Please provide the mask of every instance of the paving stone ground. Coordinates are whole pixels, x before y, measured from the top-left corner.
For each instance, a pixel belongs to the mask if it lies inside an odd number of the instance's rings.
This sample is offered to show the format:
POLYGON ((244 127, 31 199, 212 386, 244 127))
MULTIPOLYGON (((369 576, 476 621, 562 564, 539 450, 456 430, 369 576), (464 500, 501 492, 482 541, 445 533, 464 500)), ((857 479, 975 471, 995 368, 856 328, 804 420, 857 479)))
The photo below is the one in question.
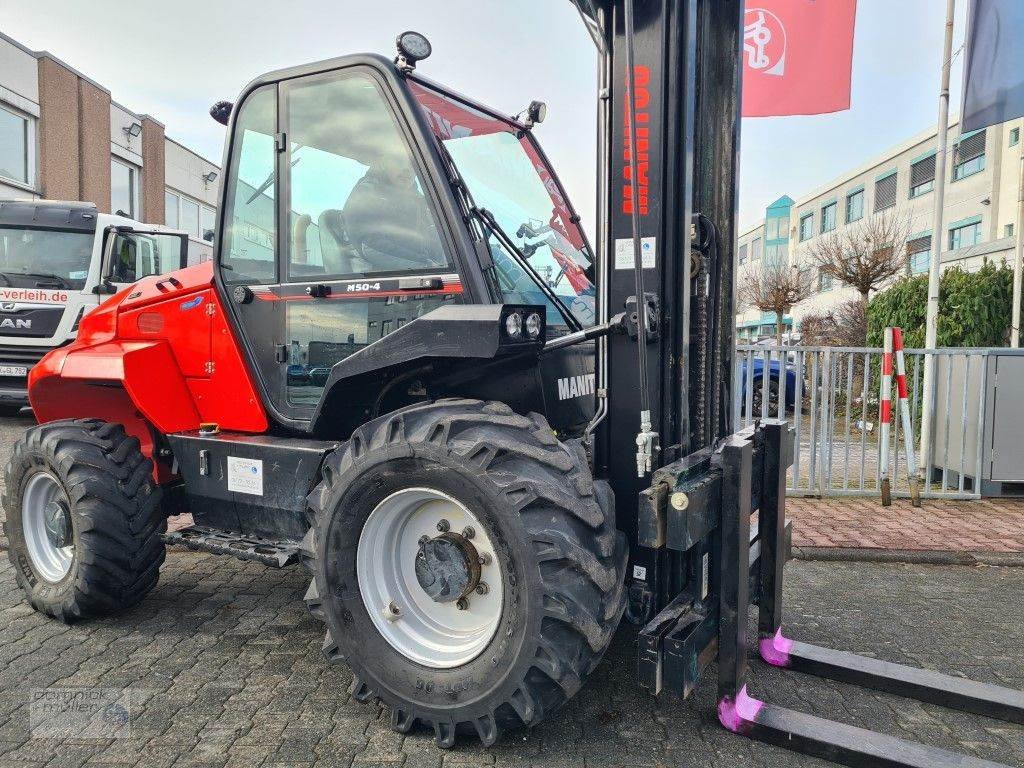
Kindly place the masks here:
POLYGON ((790 497, 787 501, 787 516, 794 524, 793 541, 795 546, 808 547, 942 551, 978 553, 1001 553, 1024 552, 1024 501, 1003 499, 958 500, 923 500, 920 508, 914 508, 909 500, 895 499, 890 507, 881 506, 879 499, 843 497, 823 499, 790 497))
MULTIPOLYGON (((351 700, 347 692, 350 675, 345 667, 327 667, 320 653, 322 627, 307 614, 301 600, 308 579, 297 567, 281 571, 209 555, 171 550, 158 588, 136 609, 116 617, 68 626, 35 614, 22 600, 8 563, 0 564, 0 766, 30 768, 223 766, 410 766, 617 766, 642 767, 825 766, 830 764, 729 735, 714 720, 714 670, 691 700, 649 697, 634 683, 634 632, 625 626, 592 679, 569 705, 532 731, 514 734, 488 751, 472 743, 439 752, 430 733, 394 734, 386 711, 351 700), (130 689, 136 694, 129 721, 130 737, 94 742, 30 737, 28 702, 33 689, 72 687, 130 689)), ((1024 569, 853 563, 792 562, 786 574, 787 623, 792 634, 803 639, 1024 688, 1024 569)), ((752 662, 751 693, 774 702, 1013 765, 1024 765, 1024 728, 793 673, 786 674, 752 662)))

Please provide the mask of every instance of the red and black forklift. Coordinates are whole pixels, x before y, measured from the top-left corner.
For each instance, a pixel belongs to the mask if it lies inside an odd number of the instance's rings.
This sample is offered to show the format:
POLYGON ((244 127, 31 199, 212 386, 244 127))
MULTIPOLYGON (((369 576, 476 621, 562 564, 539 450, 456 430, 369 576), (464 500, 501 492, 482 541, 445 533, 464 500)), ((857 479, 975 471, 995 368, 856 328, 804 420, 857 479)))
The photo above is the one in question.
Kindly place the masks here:
POLYGON ((473 734, 489 746, 506 730, 538 724, 574 695, 601 659, 623 617, 639 627, 637 673, 642 686, 688 695, 710 663, 718 662, 719 720, 737 733, 857 766, 981 766, 989 763, 762 703, 746 693, 749 606, 757 605, 760 656, 773 664, 1015 721, 1024 721, 1021 693, 791 641, 782 634, 782 580, 787 544, 784 479, 793 448, 787 424, 770 420, 733 435, 731 420, 735 230, 743 8, 740 0, 573 0, 599 51, 599 217, 595 250, 534 134, 547 108, 538 101, 511 118, 422 75, 431 44, 415 32, 399 35, 397 56, 355 55, 268 73, 210 112, 228 128, 214 262, 139 281, 82 319, 78 341, 51 353, 32 371, 30 398, 40 422, 16 445, 6 472, 6 529, 19 583, 37 610, 68 622, 130 608, 154 587, 168 542, 279 566, 302 562, 313 574, 304 602, 325 627, 324 654, 352 668, 354 698, 387 704, 395 729, 431 728, 442 748, 473 734), (167 534, 167 517, 189 511, 195 525, 167 534))

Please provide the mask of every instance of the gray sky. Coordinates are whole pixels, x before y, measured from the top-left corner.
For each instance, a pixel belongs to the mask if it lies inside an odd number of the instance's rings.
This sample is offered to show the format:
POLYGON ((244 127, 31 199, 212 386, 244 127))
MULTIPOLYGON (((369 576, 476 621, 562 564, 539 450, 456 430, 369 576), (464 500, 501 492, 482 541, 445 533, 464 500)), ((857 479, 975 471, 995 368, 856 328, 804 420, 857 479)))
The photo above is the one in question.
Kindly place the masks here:
MULTIPOLYGON (((151 113, 167 124, 167 134, 219 163, 224 130, 208 117, 207 108, 218 99, 233 99, 246 82, 263 71, 358 51, 393 53, 396 34, 414 28, 431 38, 435 54, 420 66, 427 75, 512 114, 537 97, 549 103, 549 118, 537 132, 592 233, 594 204, 595 86, 593 45, 568 0, 293 0, 289 3, 261 0, 1 0, 0 30, 33 49, 46 49, 112 90, 114 98, 135 111, 151 113)), ((796 198, 935 122, 944 7, 942 0, 859 0, 851 111, 825 116, 751 119, 743 122, 740 224, 755 221, 766 205, 786 192, 796 198)), ((954 60, 953 112, 958 110, 962 54, 954 60)), ((954 48, 962 42, 967 0, 960 0, 954 48)))

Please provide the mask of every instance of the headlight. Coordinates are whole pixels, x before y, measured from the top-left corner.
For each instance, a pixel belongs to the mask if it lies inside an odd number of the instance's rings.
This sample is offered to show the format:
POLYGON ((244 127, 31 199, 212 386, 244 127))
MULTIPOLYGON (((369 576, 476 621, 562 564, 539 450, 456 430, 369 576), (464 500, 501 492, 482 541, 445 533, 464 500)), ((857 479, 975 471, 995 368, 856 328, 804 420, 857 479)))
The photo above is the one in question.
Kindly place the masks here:
POLYGON ((526 320, 526 331, 530 339, 537 339, 541 333, 542 325, 541 318, 538 313, 534 312, 529 315, 526 320))
POLYGON ((506 317, 505 326, 507 335, 514 340, 518 340, 522 335, 523 327, 523 322, 522 315, 517 312, 513 312, 506 317))

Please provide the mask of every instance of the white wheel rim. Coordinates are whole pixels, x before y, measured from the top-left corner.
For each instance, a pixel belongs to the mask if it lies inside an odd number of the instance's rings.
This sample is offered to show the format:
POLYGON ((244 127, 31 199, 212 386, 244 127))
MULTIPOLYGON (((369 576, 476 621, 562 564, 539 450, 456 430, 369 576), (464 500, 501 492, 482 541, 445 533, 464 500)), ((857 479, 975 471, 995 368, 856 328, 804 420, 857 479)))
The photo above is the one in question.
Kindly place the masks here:
MULTIPOLYGON (((67 497, 59 481, 51 473, 43 471, 37 473, 30 478, 23 493, 21 509, 23 530, 29 557, 36 571, 47 581, 57 583, 66 576, 70 569, 74 554, 73 543, 62 547, 57 545, 47 527, 48 510, 51 515, 55 508, 51 505, 60 504, 67 510, 67 497)), ((68 518, 66 525, 71 526, 68 518)))
POLYGON ((479 656, 494 636, 500 622, 503 600, 502 580, 494 546, 479 519, 457 500, 437 490, 426 488, 410 488, 396 492, 380 502, 367 519, 360 535, 357 551, 357 575, 361 596, 368 613, 378 631, 395 650, 411 660, 428 667, 448 669, 464 665, 479 656), (441 520, 447 521, 452 532, 458 533, 469 527, 473 529, 472 545, 485 562, 481 567, 480 581, 486 585, 485 595, 475 591, 466 598, 467 606, 461 610, 455 602, 435 603, 420 585, 415 572, 415 561, 421 537, 437 537, 441 520))

